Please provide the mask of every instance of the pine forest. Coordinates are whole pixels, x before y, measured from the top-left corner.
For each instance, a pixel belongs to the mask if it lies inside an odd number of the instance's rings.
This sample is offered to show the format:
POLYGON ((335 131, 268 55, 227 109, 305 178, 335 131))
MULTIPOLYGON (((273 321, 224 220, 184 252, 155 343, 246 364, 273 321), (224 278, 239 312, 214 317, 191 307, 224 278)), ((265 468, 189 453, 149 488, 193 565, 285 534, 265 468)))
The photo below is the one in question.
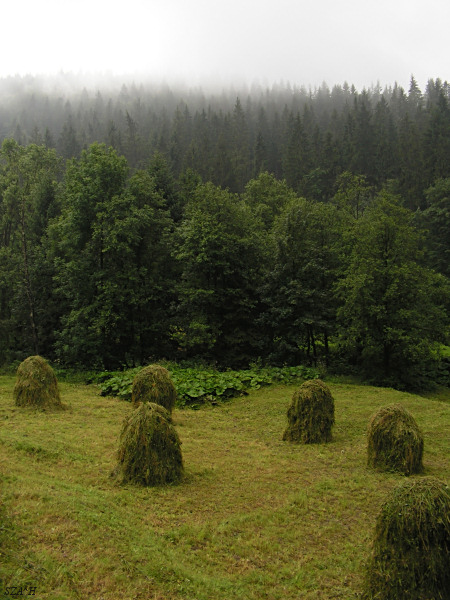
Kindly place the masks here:
POLYGON ((357 375, 373 383, 409 390, 449 384, 450 128, 450 86, 446 81, 430 79, 423 91, 412 76, 409 88, 376 86, 359 91, 347 83, 310 89, 283 84, 221 90, 193 89, 129 81, 90 86, 67 74, 54 82, 36 77, 7 77, 0 82, 0 365, 16 364, 31 354, 43 356, 64 368, 118 370, 161 360, 207 364, 223 370, 258 364, 277 366, 310 365, 327 372, 357 375))

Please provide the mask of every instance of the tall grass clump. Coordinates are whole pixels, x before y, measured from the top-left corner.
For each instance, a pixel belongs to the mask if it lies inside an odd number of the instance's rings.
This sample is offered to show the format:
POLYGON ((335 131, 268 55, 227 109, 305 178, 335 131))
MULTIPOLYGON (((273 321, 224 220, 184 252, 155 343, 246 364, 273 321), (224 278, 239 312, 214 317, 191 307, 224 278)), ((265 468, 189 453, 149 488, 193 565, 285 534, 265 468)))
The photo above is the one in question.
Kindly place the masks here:
POLYGON ((386 471, 393 471, 408 475, 419 473, 423 471, 423 465, 422 461, 424 444, 423 436, 412 415, 402 406, 398 404, 394 404, 382 408, 372 416, 369 422, 367 434, 367 446, 368 466, 386 471))
POLYGON ((132 390, 132 403, 136 405, 141 402, 149 402, 161 405, 170 412, 172 411, 177 397, 177 393, 168 370, 159 365, 150 365, 140 370, 133 379, 132 390))
POLYGON ((15 386, 13 392, 14 401, 17 406, 30 406, 40 408, 62 408, 57 380, 52 368, 45 359, 39 356, 30 356, 21 363, 17 370, 15 386))
POLYGON ((172 423, 171 414, 163 407, 150 401, 139 404, 124 421, 119 441, 118 460, 116 475, 121 483, 134 483, 147 486, 176 482, 181 478, 183 471, 183 464, 180 439, 172 423))
POLYGON ((318 443, 329 442, 332 437, 332 427, 335 421, 334 412, 334 399, 327 385, 318 379, 305 381, 293 395, 292 400, 287 412, 288 425, 283 435, 283 440, 304 443, 318 443))
POLYGON ((450 596, 450 489, 444 482, 432 477, 422 477, 404 481, 393 490, 387 498, 377 518, 373 543, 372 554, 366 566, 364 600, 448 600, 450 596))

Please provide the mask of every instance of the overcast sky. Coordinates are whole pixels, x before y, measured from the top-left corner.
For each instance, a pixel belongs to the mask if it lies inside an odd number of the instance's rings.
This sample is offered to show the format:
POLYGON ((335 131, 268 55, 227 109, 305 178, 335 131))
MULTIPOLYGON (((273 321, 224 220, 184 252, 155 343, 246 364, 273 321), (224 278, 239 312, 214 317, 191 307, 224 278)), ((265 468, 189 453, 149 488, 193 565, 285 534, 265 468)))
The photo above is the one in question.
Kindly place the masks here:
POLYGON ((397 82, 407 88, 412 73, 423 89, 428 78, 450 79, 450 2, 445 0, 224 0, 5 0, 1 7, 0 54, 0 75, 53 74, 62 71, 123 74, 145 74, 168 81, 181 80, 190 86, 210 82, 227 83, 258 82, 264 85, 281 82, 309 86, 319 85, 324 81, 331 87, 346 81, 360 89, 379 82, 383 87, 397 82))

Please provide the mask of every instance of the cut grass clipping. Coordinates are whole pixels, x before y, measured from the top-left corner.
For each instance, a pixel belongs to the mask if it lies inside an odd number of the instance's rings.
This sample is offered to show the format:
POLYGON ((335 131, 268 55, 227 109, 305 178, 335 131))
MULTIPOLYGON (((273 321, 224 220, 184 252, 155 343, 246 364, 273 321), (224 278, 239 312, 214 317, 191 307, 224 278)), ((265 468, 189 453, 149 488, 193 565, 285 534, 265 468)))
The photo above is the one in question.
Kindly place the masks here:
POLYGON ((332 435, 332 427, 335 421, 334 412, 334 400, 328 387, 319 379, 305 381, 293 395, 292 400, 287 412, 288 425, 283 435, 283 440, 308 444, 309 443, 321 443, 331 441, 332 435))
POLYGON ((448 600, 450 595, 450 489, 446 484, 433 477, 422 477, 404 481, 392 491, 381 508, 376 524, 372 555, 367 565, 364 595, 365 600, 448 600))
POLYGON ((117 476, 120 483, 132 483, 147 486, 176 482, 181 478, 183 471, 183 465, 180 440, 172 422, 170 414, 165 408, 155 403, 147 402, 141 404, 124 420, 119 442, 117 476))
POLYGON ((15 386, 13 392, 13 397, 17 406, 30 406, 40 408, 62 408, 62 406, 56 377, 52 369, 45 359, 39 356, 30 356, 21 363, 17 370, 17 377, 15 386))
POLYGON ((134 378, 132 388, 132 403, 136 405, 141 402, 149 402, 161 405, 170 412, 172 412, 177 397, 177 393, 174 385, 170 377, 169 371, 160 365, 149 365, 138 372, 134 378))
POLYGON ((368 442, 367 451, 369 466, 383 471, 398 472, 407 475, 423 472, 423 465, 422 461, 424 444, 423 436, 413 417, 405 408, 398 404, 394 404, 382 408, 372 416, 369 422, 367 437, 368 442))

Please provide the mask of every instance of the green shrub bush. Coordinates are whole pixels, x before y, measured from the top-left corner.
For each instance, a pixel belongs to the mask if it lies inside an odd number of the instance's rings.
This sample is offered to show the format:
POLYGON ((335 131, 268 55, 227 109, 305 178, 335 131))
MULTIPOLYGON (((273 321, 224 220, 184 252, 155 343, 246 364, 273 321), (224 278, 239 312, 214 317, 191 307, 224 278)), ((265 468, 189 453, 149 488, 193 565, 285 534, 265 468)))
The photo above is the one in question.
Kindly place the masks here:
POLYGON ((124 421, 120 436, 116 474, 121 483, 135 483, 140 485, 149 486, 175 482, 181 478, 183 471, 183 462, 179 437, 173 425, 170 414, 163 406, 150 402, 146 402, 138 405, 124 421))
POLYGON ((150 402, 161 405, 170 412, 172 411, 177 397, 177 393, 172 381, 168 370, 159 365, 150 365, 140 370, 134 377, 132 388, 132 401, 135 405, 141 402, 150 402))
MULTIPOLYGON (((250 369, 238 371, 220 371, 210 368, 199 367, 195 368, 179 366, 175 362, 167 367, 170 373, 177 392, 177 405, 196 407, 207 402, 220 402, 245 393, 249 390, 276 383, 293 384, 306 379, 312 379, 318 376, 318 371, 311 367, 298 366, 294 367, 257 367, 250 369)), ((106 372, 100 373, 96 378, 99 384, 102 395, 114 396, 127 401, 131 401, 133 379, 141 369, 135 368, 126 371, 106 372)))
POLYGON ((316 443, 329 442, 332 437, 332 427, 335 421, 334 412, 334 400, 328 387, 319 379, 305 381, 293 395, 292 400, 287 412, 288 425, 283 435, 283 440, 304 443, 316 443))
POLYGON ((377 518, 371 556, 366 566, 363 600, 450 600, 450 491, 448 485, 432 477, 422 477, 405 480, 393 490, 384 503, 377 518))
POLYGON ((372 416, 369 422, 367 434, 367 460, 370 467, 386 471, 393 471, 408 475, 422 472, 423 468, 422 462, 424 443, 423 436, 412 415, 401 405, 397 404, 383 407, 372 416))
POLYGON ((62 408, 62 406, 56 377, 52 369, 45 359, 39 356, 30 356, 21 363, 17 370, 17 376, 13 394, 14 401, 17 406, 31 406, 41 408, 62 408))

